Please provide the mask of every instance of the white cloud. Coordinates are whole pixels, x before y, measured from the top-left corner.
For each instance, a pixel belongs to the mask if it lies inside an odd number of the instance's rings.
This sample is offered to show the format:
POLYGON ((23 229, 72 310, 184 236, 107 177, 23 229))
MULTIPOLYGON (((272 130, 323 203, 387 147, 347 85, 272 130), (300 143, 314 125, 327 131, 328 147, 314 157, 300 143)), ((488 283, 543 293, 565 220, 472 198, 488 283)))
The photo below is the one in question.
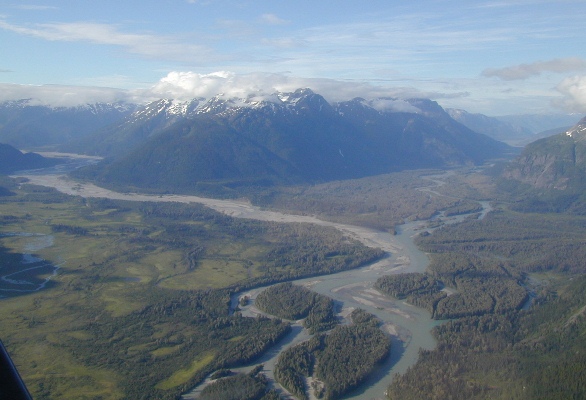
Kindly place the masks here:
POLYGON ((272 25, 285 25, 289 23, 289 22, 281 18, 274 14, 263 14, 260 18, 261 21, 267 24, 272 25))
POLYGON ((206 6, 214 3, 216 1, 214 0, 187 0, 187 3, 194 4, 198 4, 206 6))
POLYGON ((398 99, 375 99, 366 103, 378 111, 403 112, 414 113, 418 113, 422 111, 404 100, 398 99))
POLYGON ((119 89, 96 87, 87 87, 56 85, 24 85, 0 83, 0 101, 19 100, 29 99, 29 105, 41 105, 57 107, 70 107, 84 104, 100 102, 111 103, 121 101, 134 101, 136 99, 131 92, 119 89))
POLYGON ((563 98, 554 101, 554 105, 562 108, 570 112, 586 113, 586 75, 579 76, 569 77, 563 80, 555 87, 563 96, 563 98))
POLYGON ((486 69, 481 74, 486 77, 496 77, 505 80, 520 80, 530 78, 528 77, 539 75, 544 72, 563 73, 577 71, 586 70, 586 60, 576 57, 571 57, 567 58, 564 58, 545 61, 540 61, 529 64, 523 64, 497 69, 492 68, 486 69))
POLYGON ((212 57, 212 51, 204 46, 182 43, 173 37, 143 33, 126 33, 119 31, 118 27, 114 25, 86 22, 37 24, 31 27, 11 24, 4 20, 0 20, 0 28, 23 35, 31 36, 51 41, 86 42, 105 45, 113 45, 122 47, 130 53, 145 56, 151 58, 166 58, 181 61, 194 61, 203 57, 212 57))
POLYGON ((260 41, 263 45, 270 46, 279 49, 291 49, 298 48, 307 47, 308 42, 302 39, 290 37, 285 37, 281 38, 264 38, 260 41))
MULTIPOLYGON (((66 106, 74 106, 88 103, 126 101, 136 103, 144 103, 162 98, 175 99, 181 101, 197 98, 208 98, 219 95, 229 98, 245 98, 251 96, 255 98, 268 98, 276 92, 291 92, 301 88, 310 88, 331 102, 343 101, 358 97, 369 99, 388 97, 396 99, 405 98, 421 98, 444 99, 468 96, 466 92, 443 93, 437 92, 423 92, 411 87, 391 87, 377 86, 363 82, 352 82, 329 79, 296 77, 284 74, 259 73, 245 74, 237 74, 232 72, 220 71, 207 74, 201 74, 189 71, 174 71, 169 73, 150 88, 125 90, 113 88, 86 86, 0 84, 0 101, 30 99, 29 103, 33 105, 66 106)), ((406 103, 401 100, 390 100, 383 103, 377 103, 377 106, 398 111, 408 111, 404 108, 406 103)))
POLYGON ((431 98, 436 99, 468 96, 467 92, 448 93, 424 92, 408 87, 391 87, 377 86, 363 82, 352 82, 321 78, 306 78, 280 74, 263 73, 239 74, 223 71, 206 74, 174 71, 170 73, 147 91, 149 97, 161 97, 185 100, 197 97, 207 98, 221 94, 226 97, 246 97, 250 95, 265 95, 277 92, 288 92, 307 87, 326 98, 329 102, 344 101, 355 97, 372 98, 384 97, 403 98, 431 98))
POLYGON ((193 72, 185 72, 173 71, 148 90, 149 96, 172 98, 180 100, 185 100, 197 97, 209 98, 220 94, 228 98, 237 97, 246 97, 251 94, 260 95, 270 94, 279 91, 291 91, 301 87, 307 87, 307 80, 290 77, 282 74, 257 73, 249 74, 236 74, 232 72, 222 71, 205 74, 201 74, 193 72))
POLYGON ((38 5, 30 5, 21 4, 17 5, 14 5, 11 7, 24 10, 35 11, 54 10, 58 9, 58 8, 54 6, 38 5))

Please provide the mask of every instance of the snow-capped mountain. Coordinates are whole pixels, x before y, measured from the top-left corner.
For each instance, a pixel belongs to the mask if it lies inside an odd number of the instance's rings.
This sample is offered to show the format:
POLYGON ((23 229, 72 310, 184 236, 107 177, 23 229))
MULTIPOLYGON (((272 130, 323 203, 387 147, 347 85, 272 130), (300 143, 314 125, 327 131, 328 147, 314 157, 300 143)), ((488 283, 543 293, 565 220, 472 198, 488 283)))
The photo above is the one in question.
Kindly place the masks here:
POLYGON ((311 182, 351 178, 383 173, 403 168, 438 167, 452 165, 481 163, 488 158, 499 156, 508 150, 508 146, 472 131, 455 121, 435 102, 425 99, 402 100, 398 99, 358 99, 332 104, 309 89, 300 89, 293 92, 268 95, 251 95, 244 98, 228 98, 217 96, 205 101, 198 99, 188 104, 166 100, 152 103, 138 110, 119 123, 90 136, 77 150, 112 157, 108 161, 86 172, 86 178, 172 191, 189 191, 201 184, 220 181, 224 184, 253 184, 311 182))
POLYGON ((577 142, 578 141, 586 141, 586 117, 582 119, 579 122, 571 128, 565 132, 566 136, 567 136, 573 139, 577 142))

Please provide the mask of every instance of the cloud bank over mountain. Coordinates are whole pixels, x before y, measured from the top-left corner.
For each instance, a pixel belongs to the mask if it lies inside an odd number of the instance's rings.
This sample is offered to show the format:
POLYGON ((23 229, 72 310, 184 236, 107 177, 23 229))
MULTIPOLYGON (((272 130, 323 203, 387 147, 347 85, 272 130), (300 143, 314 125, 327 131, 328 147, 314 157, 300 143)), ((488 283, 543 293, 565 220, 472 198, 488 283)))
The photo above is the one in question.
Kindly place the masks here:
MULTIPOLYGON (((262 98, 278 92, 292 92, 299 88, 310 88, 319 93, 330 102, 344 101, 357 97, 368 99, 387 98, 395 99, 428 98, 443 103, 472 96, 468 91, 439 92, 435 91, 423 91, 409 86, 393 87, 351 80, 347 81, 323 78, 306 78, 283 73, 260 73, 239 74, 229 71, 218 71, 206 74, 189 71, 172 71, 148 88, 121 89, 110 87, 54 85, 27 85, 0 83, 0 101, 27 100, 29 105, 41 105, 55 107, 72 107, 85 104, 126 102, 140 104, 163 98, 184 101, 196 98, 209 98, 219 95, 226 98, 246 98, 252 96, 262 98)), ((560 96, 551 100, 551 105, 564 112, 586 113, 586 75, 577 75, 570 77, 566 77, 553 88, 560 96)), ((498 77, 504 80, 517 79, 546 71, 559 72, 566 68, 579 69, 586 61, 578 59, 567 59, 536 63, 532 65, 510 67, 490 72, 485 71, 486 76, 498 77)), ((380 107, 401 107, 401 102, 394 104, 379 104, 380 107)))
POLYGON ((586 113, 586 75, 583 75, 566 78, 555 88, 563 95, 563 98, 556 101, 558 107, 573 112, 582 113, 586 113))
POLYGON ((30 105, 45 105, 57 107, 69 107, 83 104, 101 102, 111 103, 121 101, 137 103, 144 103, 162 98, 175 99, 183 101, 195 98, 208 98, 218 95, 228 98, 236 97, 243 98, 250 96, 265 96, 277 92, 290 92, 299 88, 308 87, 321 94, 330 102, 349 100, 355 97, 372 98, 388 97, 393 98, 430 98, 436 100, 469 96, 467 92, 444 93, 431 91, 427 92, 408 87, 390 87, 376 86, 368 83, 319 78, 309 78, 295 77, 285 74, 261 73, 241 74, 225 71, 202 74, 189 71, 174 71, 169 73, 150 88, 125 90, 116 88, 56 85, 34 85, 0 84, 0 101, 19 100, 28 99, 30 105))

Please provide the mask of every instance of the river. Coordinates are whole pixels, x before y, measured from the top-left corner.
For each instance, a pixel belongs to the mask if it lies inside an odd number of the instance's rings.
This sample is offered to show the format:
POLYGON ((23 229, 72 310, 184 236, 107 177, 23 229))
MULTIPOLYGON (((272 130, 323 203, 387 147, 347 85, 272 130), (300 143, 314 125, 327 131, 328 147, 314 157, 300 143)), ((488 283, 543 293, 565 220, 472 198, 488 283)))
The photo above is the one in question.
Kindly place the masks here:
MULTIPOLYGON (((14 175, 27 178, 29 183, 52 187, 64 193, 86 197, 98 197, 123 200, 165 202, 199 203, 233 217, 288 223, 293 222, 302 222, 334 227, 348 236, 358 240, 366 246, 380 248, 387 252, 387 257, 373 264, 361 268, 320 277, 307 278, 293 281, 334 299, 342 316, 348 315, 351 310, 359 307, 377 316, 383 323, 382 327, 389 335, 392 341, 391 355, 362 386, 348 395, 344 399, 384 399, 386 389, 394 374, 403 373, 416 362, 420 349, 434 349, 436 342, 429 331, 440 322, 432 320, 429 312, 382 295, 372 287, 374 283, 381 275, 408 272, 424 272, 429 262, 428 256, 415 246, 413 239, 421 230, 427 230, 425 221, 413 221, 398 227, 396 235, 367 228, 321 220, 313 216, 305 216, 265 210, 243 201, 212 199, 186 195, 150 195, 135 193, 119 193, 90 184, 76 182, 68 179, 63 175, 63 169, 46 175, 42 171, 28 172, 14 175)), ((266 375, 272 380, 274 365, 280 351, 309 337, 297 322, 291 334, 254 364, 264 363, 266 375)), ((234 296, 248 295, 251 303, 242 309, 243 315, 252 316, 259 312, 254 308, 254 298, 264 288, 259 288, 234 296)), ((431 195, 441 195, 432 189, 444 184, 443 179, 451 173, 430 176, 430 186, 424 189, 431 195)), ((461 221, 467 215, 445 218, 440 214, 443 223, 453 223, 461 221)), ((203 384, 189 392, 183 398, 196 398, 203 384)), ((481 202, 484 211, 478 214, 481 219, 491 209, 488 202, 481 202)))

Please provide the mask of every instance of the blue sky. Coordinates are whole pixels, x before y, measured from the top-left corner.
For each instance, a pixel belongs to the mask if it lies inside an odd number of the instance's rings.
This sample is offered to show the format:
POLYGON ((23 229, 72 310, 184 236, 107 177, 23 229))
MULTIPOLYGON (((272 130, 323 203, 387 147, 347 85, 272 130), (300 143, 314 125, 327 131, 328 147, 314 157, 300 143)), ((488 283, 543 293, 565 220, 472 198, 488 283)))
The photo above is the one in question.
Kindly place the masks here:
POLYGON ((158 97, 207 97, 220 93, 231 95, 310 87, 331 101, 344 100, 357 96, 429 97, 446 107, 454 107, 491 115, 560 112, 586 113, 586 0, 442 1, 438 0, 396 1, 361 0, 313 1, 254 1, 208 0, 108 1, 49 0, 32 2, 0 1, 0 99, 33 98, 41 103, 64 104, 122 99, 145 100, 158 97))

